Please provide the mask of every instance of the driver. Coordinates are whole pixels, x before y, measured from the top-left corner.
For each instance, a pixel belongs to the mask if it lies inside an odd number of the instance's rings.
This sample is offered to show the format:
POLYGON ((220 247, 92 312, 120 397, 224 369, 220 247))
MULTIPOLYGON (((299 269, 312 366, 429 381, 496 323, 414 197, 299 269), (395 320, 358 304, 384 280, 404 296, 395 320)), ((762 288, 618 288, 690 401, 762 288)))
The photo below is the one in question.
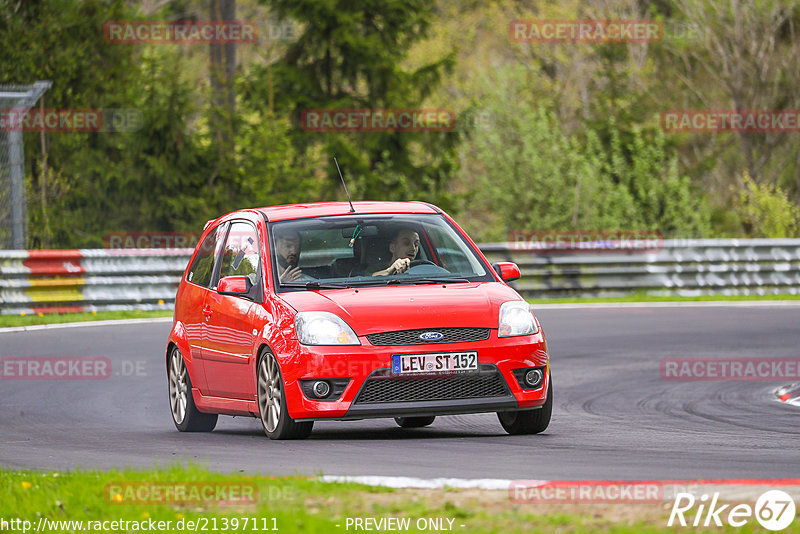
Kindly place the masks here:
POLYGON ((279 278, 281 282, 288 282, 296 280, 303 276, 303 273, 298 266, 301 247, 301 237, 299 232, 295 230, 287 230, 279 233, 276 237, 275 248, 278 265, 279 278))
POLYGON ((374 272, 371 276, 383 276, 403 273, 409 268, 411 263, 417 255, 419 250, 420 244, 419 234, 411 228, 405 228, 399 230, 389 245, 389 250, 392 255, 391 264, 385 269, 374 272))

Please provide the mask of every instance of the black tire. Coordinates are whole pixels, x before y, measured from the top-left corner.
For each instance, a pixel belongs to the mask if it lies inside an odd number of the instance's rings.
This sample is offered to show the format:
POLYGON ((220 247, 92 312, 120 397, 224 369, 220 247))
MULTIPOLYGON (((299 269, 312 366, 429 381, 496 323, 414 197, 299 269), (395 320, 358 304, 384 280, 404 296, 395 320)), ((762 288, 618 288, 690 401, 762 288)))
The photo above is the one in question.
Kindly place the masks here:
POLYGON ((421 416, 417 417, 398 417, 394 418, 395 422, 402 428, 419 428, 427 426, 433 423, 435 419, 435 416, 421 416))
POLYGON ((182 356, 178 348, 173 346, 167 362, 167 374, 170 405, 173 421, 177 429, 182 432, 210 432, 215 428, 219 415, 200 412, 195 405, 192 394, 192 383, 182 356))
POLYGON ((276 358, 270 351, 265 349, 260 353, 256 371, 257 395, 260 419, 265 433, 272 440, 306 439, 313 429, 313 422, 295 422, 290 416, 286 407, 284 395, 285 390, 279 365, 276 358))
POLYGON ((499 421, 507 433, 513 435, 537 434, 546 430, 550 422, 552 413, 553 399, 552 378, 548 384, 547 399, 540 409, 528 410, 522 410, 497 413, 499 421))

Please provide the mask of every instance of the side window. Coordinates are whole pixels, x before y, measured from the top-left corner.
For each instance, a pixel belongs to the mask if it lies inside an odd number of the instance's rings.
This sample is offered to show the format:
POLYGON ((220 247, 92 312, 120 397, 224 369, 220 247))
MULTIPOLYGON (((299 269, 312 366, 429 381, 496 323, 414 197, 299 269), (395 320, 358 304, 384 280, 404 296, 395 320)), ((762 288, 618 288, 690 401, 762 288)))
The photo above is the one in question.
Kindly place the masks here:
POLYGON ((188 272, 187 280, 204 287, 209 287, 213 276, 215 253, 222 238, 227 224, 222 224, 210 232, 200 245, 199 250, 188 272))
POLYGON ((254 286, 257 282, 257 276, 259 261, 259 247, 258 235, 254 226, 245 222, 233 222, 224 247, 220 277, 239 275, 248 276, 254 286))
POLYGON ((431 225, 425 227, 431 239, 443 266, 452 273, 460 273, 483 276, 485 271, 469 251, 465 243, 455 239, 455 234, 442 227, 431 225))

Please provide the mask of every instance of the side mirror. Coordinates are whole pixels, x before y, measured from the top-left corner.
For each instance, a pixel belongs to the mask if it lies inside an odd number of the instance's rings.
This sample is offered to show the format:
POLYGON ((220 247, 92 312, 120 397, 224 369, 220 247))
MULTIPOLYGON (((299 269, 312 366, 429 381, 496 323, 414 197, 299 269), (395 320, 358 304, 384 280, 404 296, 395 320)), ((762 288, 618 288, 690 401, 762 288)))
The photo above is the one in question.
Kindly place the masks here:
POLYGON ((251 284, 249 279, 245 276, 229 276, 220 279, 217 289, 218 293, 223 295, 244 296, 248 294, 251 284))
POLYGON ((517 280, 522 276, 519 267, 515 263, 509 262, 498 262, 491 265, 502 280, 507 282, 517 280))

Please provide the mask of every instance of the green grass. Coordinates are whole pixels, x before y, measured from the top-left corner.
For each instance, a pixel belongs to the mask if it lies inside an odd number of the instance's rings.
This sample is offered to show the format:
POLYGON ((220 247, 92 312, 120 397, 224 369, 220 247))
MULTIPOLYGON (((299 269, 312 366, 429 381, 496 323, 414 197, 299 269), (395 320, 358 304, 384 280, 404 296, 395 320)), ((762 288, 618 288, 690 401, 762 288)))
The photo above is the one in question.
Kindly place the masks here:
POLYGON ((90 313, 67 313, 63 314, 21 315, 0 315, 0 328, 5 327, 27 326, 32 325, 90 321, 164 317, 172 317, 174 311, 170 310, 140 311, 106 311, 90 313))
MULTIPOLYGON (((171 521, 170 527, 160 531, 175 532, 181 519, 187 531, 186 521, 205 522, 209 532, 216 519, 217 531, 223 531, 222 525, 228 524, 228 531, 252 532, 254 518, 258 520, 256 532, 276 526, 281 533, 311 533, 354 532, 354 528, 346 529, 347 518, 410 518, 412 532, 418 531, 414 525, 419 518, 437 518, 452 519, 453 531, 466 533, 593 532, 626 533, 651 532, 674 532, 675 528, 666 527, 667 509, 662 505, 629 504, 625 505, 558 505, 554 508, 540 505, 512 503, 505 492, 481 492, 474 490, 395 490, 351 484, 321 482, 315 478, 223 475, 195 466, 184 467, 174 466, 167 468, 135 470, 47 472, 0 469, 0 520, 29 520, 34 531, 40 517, 55 521, 94 521, 171 521), (150 492, 156 483, 162 488, 200 482, 205 489, 220 484, 251 488, 254 498, 247 503, 221 504, 208 500, 187 504, 164 502, 138 504, 131 501, 138 490, 122 491, 125 482, 141 482, 150 492), (238 519, 239 529, 232 529, 234 518, 238 519), (245 517, 250 525, 243 529, 245 517)), ((47 532, 81 531, 74 525, 55 527, 51 524, 47 532)), ((724 529, 731 532, 751 532, 753 527, 749 524, 741 529, 724 529)), ((796 521, 786 532, 800 532, 800 524, 796 521)), ((722 529, 705 529, 716 533, 722 529)))
POLYGON ((659 296, 643 294, 636 294, 632 295, 617 297, 602 297, 580 298, 575 297, 544 299, 526 299, 533 304, 570 303, 625 303, 630 302, 634 303, 641 302, 701 302, 718 301, 769 301, 792 300, 800 300, 800 295, 785 294, 775 295, 707 295, 687 297, 677 296, 659 296))

